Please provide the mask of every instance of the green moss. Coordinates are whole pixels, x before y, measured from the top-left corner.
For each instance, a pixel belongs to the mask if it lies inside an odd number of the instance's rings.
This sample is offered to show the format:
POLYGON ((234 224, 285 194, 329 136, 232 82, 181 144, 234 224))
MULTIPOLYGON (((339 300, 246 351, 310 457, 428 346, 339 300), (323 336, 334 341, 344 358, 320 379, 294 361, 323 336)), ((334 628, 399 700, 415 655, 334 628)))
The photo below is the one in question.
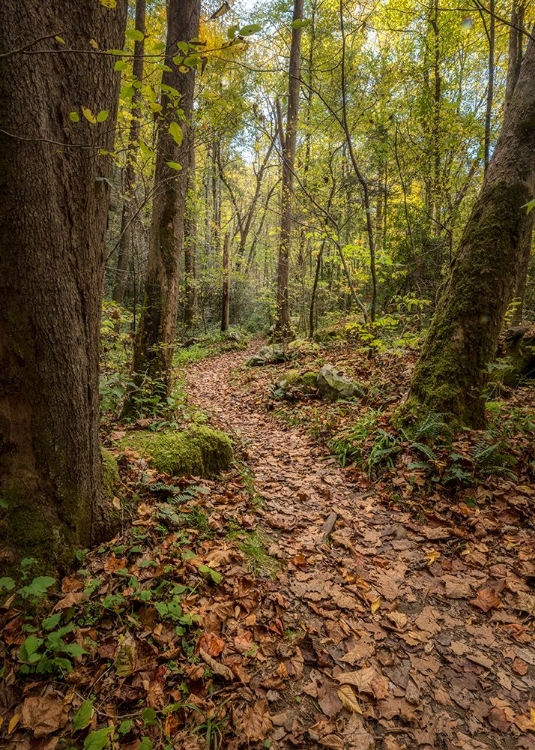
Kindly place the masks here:
POLYGON ((104 488, 107 496, 111 498, 114 496, 116 488, 120 480, 118 467, 116 459, 111 452, 101 447, 103 482, 104 488))
POLYGON ((121 445, 131 447, 147 457, 154 468, 159 472, 174 475, 192 474, 202 476, 211 476, 229 468, 233 458, 232 445, 229 437, 225 433, 203 426, 196 426, 185 432, 160 432, 140 431, 132 432, 121 440, 121 445))

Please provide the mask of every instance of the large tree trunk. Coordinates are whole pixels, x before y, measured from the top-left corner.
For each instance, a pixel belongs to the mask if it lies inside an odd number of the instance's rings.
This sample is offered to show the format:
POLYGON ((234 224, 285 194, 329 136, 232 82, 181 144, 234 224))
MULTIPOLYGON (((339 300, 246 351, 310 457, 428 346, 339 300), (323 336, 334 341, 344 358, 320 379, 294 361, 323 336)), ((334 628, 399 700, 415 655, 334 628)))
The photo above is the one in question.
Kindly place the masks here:
POLYGON ((192 137, 189 158, 189 166, 184 227, 184 288, 183 321, 186 330, 191 332, 194 326, 197 312, 196 254, 197 242, 197 209, 195 197, 195 154, 194 141, 192 137))
POLYGON ((486 179, 463 234, 452 268, 452 273, 437 308, 411 384, 410 399, 417 408, 444 413, 463 425, 482 427, 485 423, 485 412, 482 391, 486 381, 486 368, 494 354, 505 312, 514 292, 519 254, 531 225, 531 218, 522 207, 535 193, 535 43, 530 40, 510 105, 507 109, 502 130, 489 166, 486 179))
MULTIPOLYGON (((134 198, 136 183, 136 175, 135 168, 140 136, 141 120, 140 102, 142 97, 141 88, 136 86, 133 93, 131 110, 132 118, 130 128, 128 146, 124 171, 123 192, 124 199, 122 212, 121 227, 115 282, 112 295, 113 300, 122 305, 123 304, 129 273, 133 232, 133 222, 135 214, 135 203, 134 198)), ((134 48, 133 73, 133 82, 143 82, 144 39, 135 41, 134 48)), ((145 34, 146 26, 146 0, 136 0, 135 7, 135 29, 145 34)))
MULTIPOLYGON (((292 32, 289 71, 289 83, 286 132, 284 139, 283 152, 281 207, 281 219, 279 241, 277 284, 277 314, 274 337, 279 338, 284 338, 290 335, 289 284, 289 259, 291 236, 293 221, 292 212, 293 178, 296 149, 300 86, 301 54, 301 42, 302 28, 298 25, 292 32)), ((303 19, 303 0, 294 0, 293 22, 303 19)))
POLYGON ((200 0, 170 0, 168 6, 168 23, 166 57, 167 70, 162 73, 162 110, 159 125, 155 174, 156 191, 153 203, 145 296, 139 329, 136 336, 133 367, 136 379, 141 381, 145 375, 151 378, 157 391, 166 396, 170 386, 170 375, 177 321, 179 280, 179 264, 183 243, 190 142, 192 129, 191 116, 194 94, 195 68, 180 72, 181 61, 177 57, 177 42, 188 42, 198 37, 200 17, 200 0), (177 142, 170 126, 179 121, 183 132, 181 146, 177 142), (173 94, 168 87, 179 92, 180 100, 178 105, 183 114, 183 120, 179 115, 173 94), (183 167, 178 171, 169 166, 169 162, 176 162, 183 167))
POLYGON ((230 229, 226 231, 223 247, 223 257, 222 270, 223 274, 222 295, 222 307, 221 330, 223 332, 227 332, 229 325, 230 303, 230 254, 231 234, 230 229))
POLYGON ((13 571, 21 557, 35 556, 44 568, 59 569, 71 563, 74 551, 102 538, 113 529, 111 506, 104 496, 98 435, 99 419, 98 365, 100 311, 104 269, 109 157, 98 156, 99 149, 112 150, 117 109, 119 74, 114 72, 114 57, 92 54, 91 39, 97 39, 101 49, 122 48, 126 18, 126 1, 120 1, 115 8, 56 0, 27 0, 22 13, 18 0, 3 0, 0 76, 0 492, 0 571, 13 571), (81 106, 94 113, 109 111, 105 123, 91 123, 81 113, 81 106), (31 46, 31 54, 9 53, 49 33, 51 37, 31 46), (79 123, 69 119, 72 112, 79 114, 79 123), (59 34, 66 44, 55 41, 53 35, 59 34), (69 49, 87 51, 78 55, 69 49))

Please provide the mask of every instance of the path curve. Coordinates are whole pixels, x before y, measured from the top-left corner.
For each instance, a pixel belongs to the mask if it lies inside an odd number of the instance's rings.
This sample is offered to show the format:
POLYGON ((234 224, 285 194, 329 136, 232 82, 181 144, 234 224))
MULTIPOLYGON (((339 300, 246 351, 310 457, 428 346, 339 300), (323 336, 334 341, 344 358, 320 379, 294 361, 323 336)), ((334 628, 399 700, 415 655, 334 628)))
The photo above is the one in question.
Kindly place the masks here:
POLYGON ((212 423, 234 434, 241 445, 258 492, 264 500, 257 519, 273 540, 269 551, 284 561, 284 572, 279 575, 286 622, 308 631, 299 644, 305 668, 298 670, 299 689, 311 696, 324 715, 314 726, 305 706, 288 708, 272 734, 273 748, 324 747, 352 750, 419 748, 535 750, 530 720, 528 690, 535 686, 535 654, 532 643, 520 641, 499 619, 478 611, 469 601, 486 587, 488 573, 453 556, 438 568, 439 548, 445 557, 451 532, 415 523, 411 514, 386 508, 372 494, 351 483, 327 451, 301 429, 286 426, 259 402, 257 390, 247 390, 247 375, 233 376, 233 370, 247 359, 248 352, 232 352, 193 364, 187 371, 187 390, 191 399, 210 415, 212 423))

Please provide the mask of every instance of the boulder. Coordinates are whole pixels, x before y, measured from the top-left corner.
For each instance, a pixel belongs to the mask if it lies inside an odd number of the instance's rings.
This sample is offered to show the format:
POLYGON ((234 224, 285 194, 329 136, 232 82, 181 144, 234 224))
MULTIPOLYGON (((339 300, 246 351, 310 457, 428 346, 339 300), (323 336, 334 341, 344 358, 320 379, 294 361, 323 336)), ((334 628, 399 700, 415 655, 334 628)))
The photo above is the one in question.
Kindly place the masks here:
POLYGON ((322 367, 319 372, 317 378, 317 386, 321 396, 325 400, 334 402, 339 399, 350 399, 364 395, 363 389, 339 372, 333 365, 327 364, 322 367))
POLYGON ((505 334, 504 348, 510 364, 508 371, 504 372, 502 378, 505 385, 512 386, 516 386, 521 378, 535 379, 535 326, 531 325, 510 327, 505 334))
POLYGON ((232 445, 229 436, 222 432, 205 426, 192 426, 187 431, 155 432, 145 430, 129 432, 121 441, 121 447, 131 447, 145 457, 158 472, 178 476, 190 474, 201 476, 211 476, 228 469, 233 459, 232 445))
POLYGON ((286 351, 282 347, 275 345, 263 346, 258 353, 247 360, 246 364, 249 366, 260 366, 279 363, 287 361, 289 357, 286 351))
POLYGON ((272 388, 274 397, 281 398, 296 399, 302 396, 309 396, 317 393, 317 373, 308 371, 302 374, 299 370, 290 370, 281 377, 272 388))

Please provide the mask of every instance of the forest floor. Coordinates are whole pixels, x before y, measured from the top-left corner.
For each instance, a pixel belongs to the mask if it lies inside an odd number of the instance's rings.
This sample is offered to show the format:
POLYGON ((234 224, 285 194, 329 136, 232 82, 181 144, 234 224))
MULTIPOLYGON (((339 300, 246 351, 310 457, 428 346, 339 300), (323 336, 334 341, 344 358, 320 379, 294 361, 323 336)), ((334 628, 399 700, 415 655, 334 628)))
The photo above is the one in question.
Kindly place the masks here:
MULTIPOLYGON (((535 584, 533 510, 535 487, 525 461, 532 434, 514 433, 520 474, 492 474, 462 485, 444 481, 446 470, 465 479, 480 435, 464 435, 428 463, 410 461, 415 442, 381 444, 392 464, 382 475, 352 463, 343 469, 326 446, 336 428, 357 422, 364 403, 326 404, 312 397, 274 399, 274 384, 289 368, 309 369, 317 363, 316 353, 295 362, 256 368, 244 367, 249 352, 229 352, 189 365, 186 388, 191 406, 202 410, 213 425, 229 432, 235 441, 237 461, 234 470, 216 480, 160 477, 130 449, 121 453, 123 491, 135 499, 134 520, 113 541, 86 554, 81 571, 62 580, 60 593, 40 626, 38 607, 33 620, 36 636, 11 599, 1 609, 4 647, 3 685, 0 691, 0 746, 11 750, 120 749, 332 748, 336 750, 535 749, 535 584), (41 654, 42 674, 37 671, 30 652, 41 654), (72 671, 58 660, 63 656, 72 658, 72 671)), ((367 409, 376 398, 393 409, 410 376, 411 359, 381 355, 373 361, 342 345, 327 352, 330 361, 370 384, 367 409)), ((523 415, 531 407, 532 388, 496 408, 523 415)), ((358 451, 363 448, 338 439, 337 449, 358 451)), ((384 413, 373 411, 380 429, 384 413)), ((118 427, 110 440, 125 433, 118 427)))

